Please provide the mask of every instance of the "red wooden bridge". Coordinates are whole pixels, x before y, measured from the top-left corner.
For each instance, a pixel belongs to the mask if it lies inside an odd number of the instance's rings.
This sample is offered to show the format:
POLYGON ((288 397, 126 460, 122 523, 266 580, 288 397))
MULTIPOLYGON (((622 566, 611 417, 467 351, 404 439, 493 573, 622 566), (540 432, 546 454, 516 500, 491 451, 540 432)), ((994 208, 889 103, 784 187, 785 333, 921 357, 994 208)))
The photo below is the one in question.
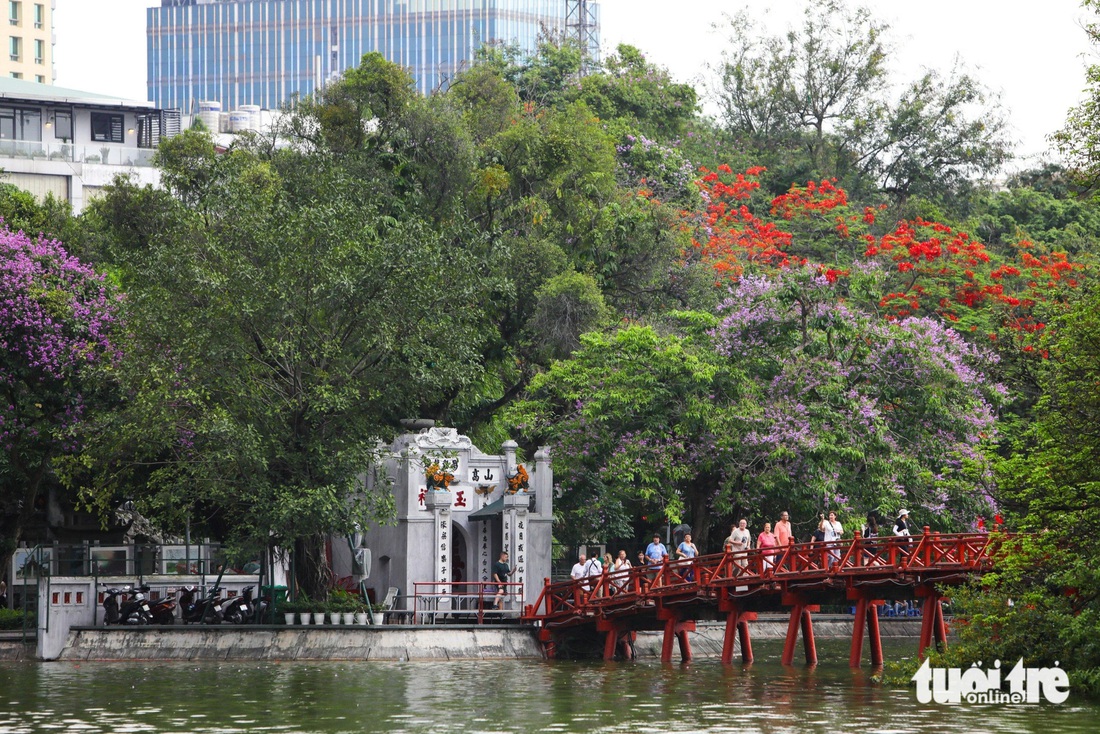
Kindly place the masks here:
POLYGON ((938 534, 925 529, 925 534, 908 538, 859 538, 824 543, 792 544, 785 547, 716 554, 617 571, 604 570, 600 576, 546 584, 536 603, 525 608, 524 619, 537 625, 547 656, 556 657, 563 643, 601 638, 604 659, 612 659, 620 649, 629 658, 637 630, 663 629, 662 662, 671 661, 673 640, 678 640, 682 661, 692 659, 687 633, 695 630, 697 619, 725 619, 722 663, 732 662, 735 638, 739 640, 743 661, 753 661, 748 623, 762 610, 790 610, 782 663, 792 664, 799 629, 802 633, 807 664, 817 664, 811 613, 820 610, 820 603, 838 601, 856 607, 849 665, 860 666, 865 629, 870 642, 872 666, 883 664, 877 608, 887 599, 920 598, 922 623, 918 654, 933 644, 947 644, 940 586, 958 584, 991 568, 991 553, 1004 534, 938 534))

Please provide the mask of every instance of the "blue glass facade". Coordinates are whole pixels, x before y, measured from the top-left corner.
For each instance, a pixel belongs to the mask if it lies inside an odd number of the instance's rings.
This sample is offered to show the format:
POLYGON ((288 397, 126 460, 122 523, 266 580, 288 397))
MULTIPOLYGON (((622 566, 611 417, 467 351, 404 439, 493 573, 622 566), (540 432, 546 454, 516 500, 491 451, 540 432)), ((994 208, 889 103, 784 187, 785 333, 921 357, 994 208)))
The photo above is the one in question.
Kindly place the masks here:
POLYGON ((444 85, 473 58, 475 51, 485 42, 517 43, 524 52, 533 51, 542 28, 564 32, 567 0, 164 0, 162 6, 147 10, 148 76, 149 97, 158 107, 188 110, 199 100, 217 100, 225 110, 251 104, 273 109, 296 94, 312 94, 320 81, 358 64, 364 52, 377 51, 389 60, 411 69, 420 91, 426 94, 444 85))

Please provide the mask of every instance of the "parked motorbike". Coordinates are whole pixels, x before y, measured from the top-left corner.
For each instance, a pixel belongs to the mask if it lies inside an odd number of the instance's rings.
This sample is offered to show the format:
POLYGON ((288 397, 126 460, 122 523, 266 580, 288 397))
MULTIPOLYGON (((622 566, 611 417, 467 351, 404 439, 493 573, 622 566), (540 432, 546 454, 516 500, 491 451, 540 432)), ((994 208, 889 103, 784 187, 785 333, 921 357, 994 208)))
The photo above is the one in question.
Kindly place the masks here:
MULTIPOLYGON (((239 596, 232 597, 224 601, 221 613, 223 621, 233 624, 241 624, 254 621, 257 609, 257 605, 253 601, 253 594, 254 586, 247 586, 239 596)), ((267 606, 261 600, 260 607, 267 606)))
POLYGON ((146 584, 138 587, 107 588, 103 604, 105 615, 105 623, 109 625, 142 625, 152 623, 152 613, 147 595, 150 589, 146 584))
POLYGON ((186 586, 179 589, 178 604, 179 604, 181 621, 185 624, 193 624, 200 623, 215 624, 221 622, 223 618, 223 607, 224 601, 220 597, 222 588, 213 586, 205 596, 198 597, 196 586, 186 586))
POLYGON ((175 596, 173 595, 164 598, 150 605, 150 611, 152 624, 161 625, 174 625, 176 620, 175 611, 177 605, 175 596))

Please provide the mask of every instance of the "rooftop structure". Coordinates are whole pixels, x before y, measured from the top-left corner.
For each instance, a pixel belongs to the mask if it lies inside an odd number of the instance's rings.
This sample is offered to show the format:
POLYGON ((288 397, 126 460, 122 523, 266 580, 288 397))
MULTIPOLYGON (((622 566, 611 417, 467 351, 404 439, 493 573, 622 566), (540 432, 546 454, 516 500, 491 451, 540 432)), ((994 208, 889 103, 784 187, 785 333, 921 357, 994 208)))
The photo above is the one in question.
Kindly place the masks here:
POLYGON ((254 104, 272 110, 297 95, 308 95, 345 70, 358 65, 363 54, 376 50, 389 60, 410 69, 422 94, 442 87, 473 58, 477 49, 489 41, 515 44, 524 52, 534 52, 540 32, 567 33, 567 13, 575 12, 573 33, 583 32, 584 38, 598 49, 599 4, 585 1, 583 17, 565 0, 162 0, 161 6, 147 9, 149 97, 159 106, 190 111, 201 100, 217 100, 226 110, 254 104))
POLYGON ((159 177, 152 165, 152 155, 159 139, 178 133, 180 124, 179 111, 160 109, 147 102, 129 100, 11 78, 0 78, 0 166, 3 170, 2 181, 14 184, 41 198, 50 193, 72 204, 75 213, 82 211, 88 197, 120 173, 130 173, 138 183, 156 183, 159 177))

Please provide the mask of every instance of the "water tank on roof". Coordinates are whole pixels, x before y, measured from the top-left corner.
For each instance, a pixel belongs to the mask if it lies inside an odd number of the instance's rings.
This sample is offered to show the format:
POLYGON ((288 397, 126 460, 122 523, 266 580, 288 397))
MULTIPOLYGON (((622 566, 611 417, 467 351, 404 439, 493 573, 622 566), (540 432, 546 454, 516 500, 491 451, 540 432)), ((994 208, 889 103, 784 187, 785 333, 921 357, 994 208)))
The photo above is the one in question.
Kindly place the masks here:
POLYGON ((252 129, 252 118, 250 112, 243 110, 237 110, 229 113, 228 118, 228 132, 235 133, 252 129))
POLYGON ((248 113, 250 119, 247 129, 256 130, 256 131, 260 130, 262 121, 261 116, 261 107, 258 105, 241 105, 238 109, 239 112, 248 113))
POLYGON ((220 102, 209 100, 205 100, 197 102, 198 108, 198 116, 207 130, 212 133, 219 132, 221 108, 220 102))

